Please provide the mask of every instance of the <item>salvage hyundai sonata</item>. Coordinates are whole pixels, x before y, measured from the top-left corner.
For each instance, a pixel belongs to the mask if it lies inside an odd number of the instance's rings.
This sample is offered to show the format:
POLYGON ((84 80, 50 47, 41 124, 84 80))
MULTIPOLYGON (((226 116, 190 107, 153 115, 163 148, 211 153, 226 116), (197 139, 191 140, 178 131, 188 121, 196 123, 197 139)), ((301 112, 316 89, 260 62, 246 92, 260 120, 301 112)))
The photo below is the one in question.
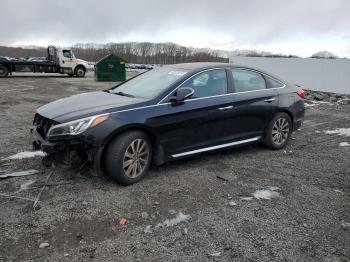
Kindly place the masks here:
POLYGON ((52 102, 39 108, 34 118, 32 133, 34 138, 34 146, 41 149, 54 159, 60 158, 71 163, 80 163, 90 162, 96 172, 106 174, 122 185, 131 185, 144 177, 152 163, 158 165, 168 161, 209 151, 255 143, 261 143, 272 149, 280 149, 286 146, 292 132, 302 126, 305 109, 303 100, 304 91, 296 86, 291 85, 268 73, 256 69, 224 63, 190 63, 164 66, 139 75, 108 90, 78 94, 52 102))

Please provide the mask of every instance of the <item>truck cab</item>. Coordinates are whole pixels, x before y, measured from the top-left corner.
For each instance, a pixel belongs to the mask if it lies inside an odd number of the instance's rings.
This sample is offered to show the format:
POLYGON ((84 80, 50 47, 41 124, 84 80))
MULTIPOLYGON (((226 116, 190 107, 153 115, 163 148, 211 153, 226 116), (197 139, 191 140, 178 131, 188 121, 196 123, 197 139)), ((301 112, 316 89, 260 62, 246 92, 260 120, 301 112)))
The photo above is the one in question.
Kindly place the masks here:
POLYGON ((55 55, 60 68, 60 73, 65 74, 72 76, 84 77, 89 64, 85 61, 81 59, 77 59, 74 54, 72 50, 69 48, 57 48, 53 46, 49 46, 48 49, 48 55, 49 61, 51 61, 55 60, 55 55))

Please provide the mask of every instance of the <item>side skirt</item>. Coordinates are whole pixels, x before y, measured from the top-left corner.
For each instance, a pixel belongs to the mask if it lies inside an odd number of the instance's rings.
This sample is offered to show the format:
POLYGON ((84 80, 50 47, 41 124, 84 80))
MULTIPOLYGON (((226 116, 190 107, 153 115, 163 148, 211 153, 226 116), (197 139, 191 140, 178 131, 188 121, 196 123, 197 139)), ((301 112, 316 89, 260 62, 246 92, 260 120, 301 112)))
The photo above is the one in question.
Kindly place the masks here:
POLYGON ((224 148, 243 144, 252 142, 257 141, 262 137, 260 136, 252 138, 243 140, 242 140, 224 144, 219 145, 215 146, 208 147, 195 150, 172 155, 173 158, 175 158, 190 155, 208 151, 224 148))

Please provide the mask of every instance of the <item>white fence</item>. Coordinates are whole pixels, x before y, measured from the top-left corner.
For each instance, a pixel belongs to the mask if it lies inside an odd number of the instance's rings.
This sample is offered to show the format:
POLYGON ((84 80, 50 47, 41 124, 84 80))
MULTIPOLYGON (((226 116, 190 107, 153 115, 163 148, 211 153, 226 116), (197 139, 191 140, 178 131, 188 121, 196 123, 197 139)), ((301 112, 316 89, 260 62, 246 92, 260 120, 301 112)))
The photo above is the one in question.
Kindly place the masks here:
POLYGON ((301 58, 275 58, 253 57, 241 57, 235 56, 230 58, 230 62, 235 64, 256 67, 276 75, 290 83, 294 84, 298 84, 304 88, 319 91, 325 91, 329 92, 350 94, 350 59, 323 59, 301 58))

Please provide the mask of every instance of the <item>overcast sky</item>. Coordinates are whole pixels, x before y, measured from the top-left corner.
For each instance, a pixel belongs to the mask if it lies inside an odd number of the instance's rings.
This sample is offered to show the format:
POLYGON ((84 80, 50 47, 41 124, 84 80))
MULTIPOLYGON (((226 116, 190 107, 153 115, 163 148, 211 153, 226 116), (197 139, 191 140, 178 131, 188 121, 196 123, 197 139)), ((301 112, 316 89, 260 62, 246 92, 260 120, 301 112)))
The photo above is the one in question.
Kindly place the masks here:
POLYGON ((350 0, 170 0, 121 0, 1 0, 0 4, 1 10, 0 45, 37 45, 44 46, 50 44, 66 46, 76 43, 92 42, 99 43, 131 41, 172 42, 188 46, 230 50, 241 49, 256 49, 278 53, 291 54, 306 56, 321 50, 329 50, 340 56, 350 57, 350 0))

